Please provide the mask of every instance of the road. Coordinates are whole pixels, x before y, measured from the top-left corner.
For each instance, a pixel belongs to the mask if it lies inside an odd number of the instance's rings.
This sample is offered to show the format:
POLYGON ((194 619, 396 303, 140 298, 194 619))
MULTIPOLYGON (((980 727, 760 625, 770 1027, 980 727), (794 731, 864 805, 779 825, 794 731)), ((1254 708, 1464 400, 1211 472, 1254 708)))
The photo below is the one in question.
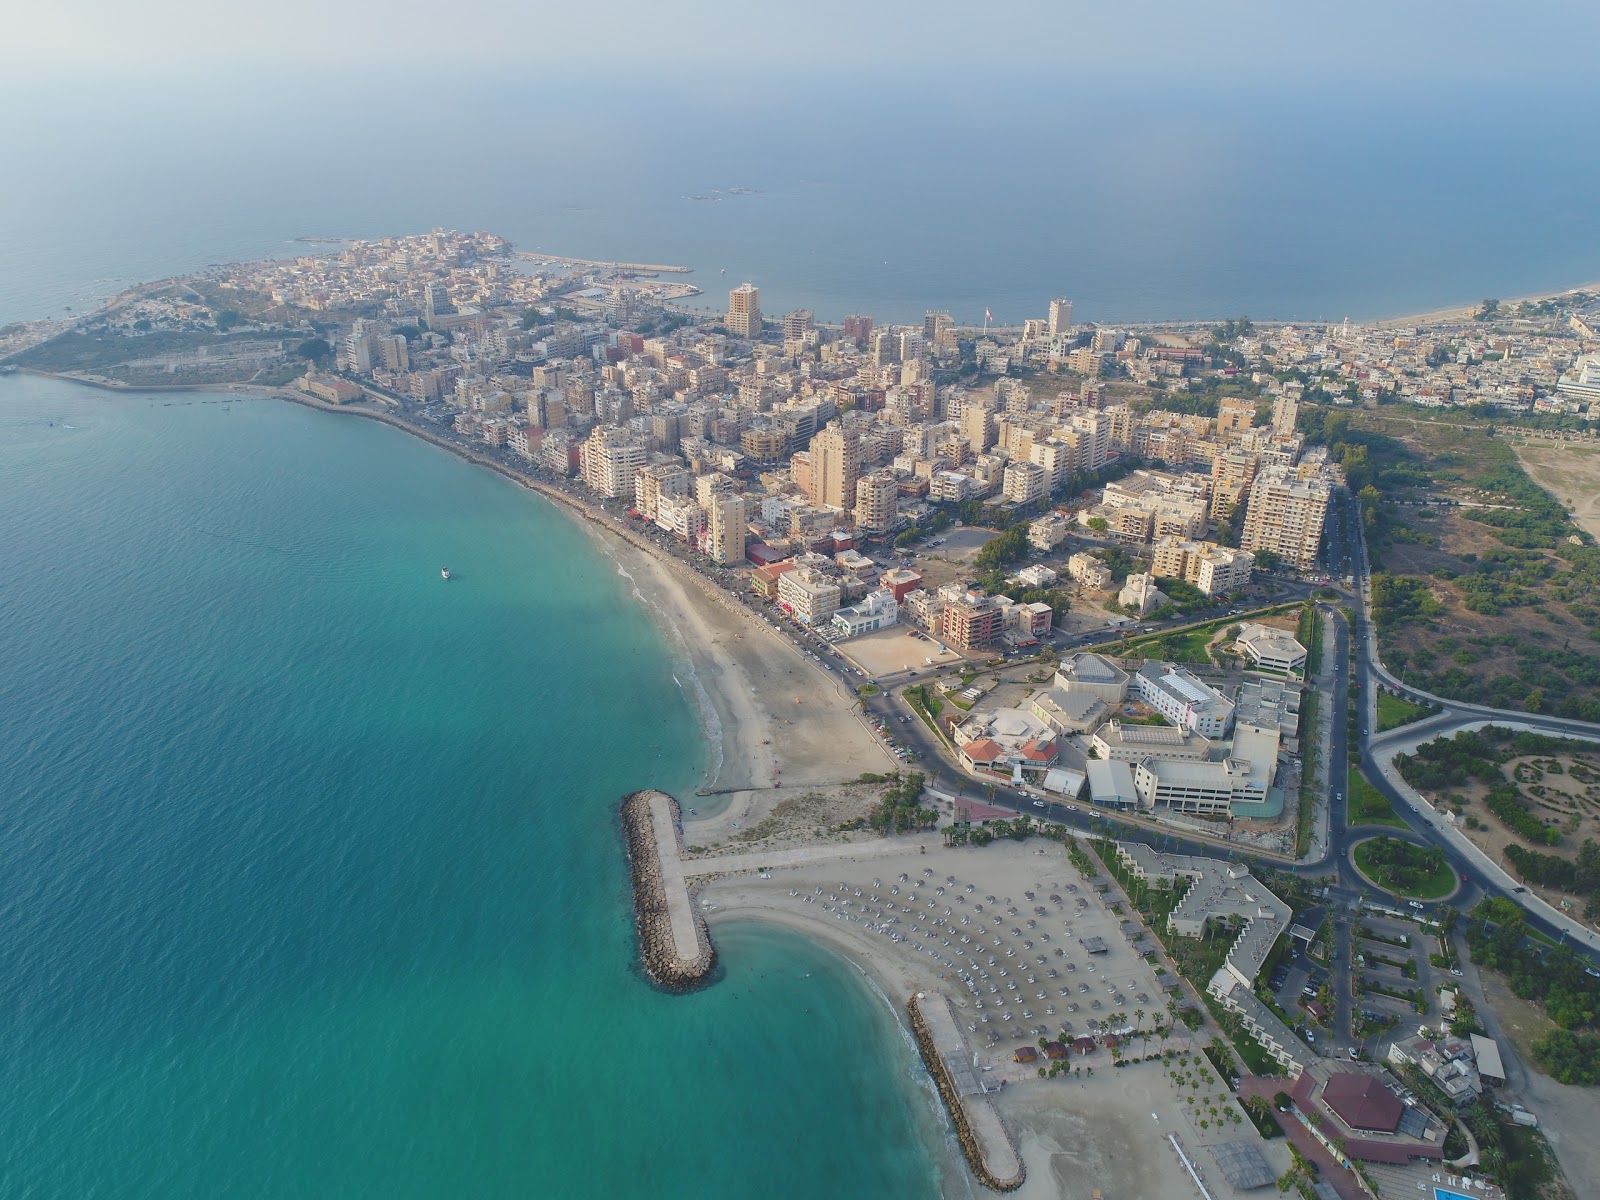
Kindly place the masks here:
MULTIPOLYGON (((1353 630, 1332 600, 1322 606, 1328 633, 1323 652, 1337 666, 1348 662, 1354 644, 1353 673, 1335 669, 1331 703, 1321 719, 1329 723, 1328 839, 1320 852, 1291 865, 1241 849, 1134 824, 1089 807, 1039 799, 1007 785, 982 783, 958 768, 947 748, 903 700, 903 687, 922 678, 912 671, 878 678, 881 693, 863 700, 864 714, 879 717, 890 731, 887 740, 908 752, 908 761, 926 771, 935 790, 1062 825, 1082 834, 1107 834, 1180 853, 1225 855, 1273 869, 1288 869, 1326 887, 1328 902, 1347 911, 1382 891, 1360 882, 1348 857, 1353 843, 1377 833, 1440 847, 1462 886, 1448 902, 1463 910, 1487 894, 1506 896, 1524 908, 1531 926, 1562 942, 1585 932, 1518 888, 1514 880, 1461 837, 1441 827, 1437 815, 1401 792, 1383 770, 1395 746, 1420 733, 1433 734, 1476 721, 1494 720, 1560 736, 1580 735, 1600 740, 1600 725, 1534 714, 1508 712, 1448 699, 1404 685, 1383 667, 1372 632, 1369 561, 1356 500, 1342 493, 1326 521, 1324 563, 1330 581, 1352 575, 1354 587, 1275 579, 1271 602, 1303 600, 1328 589, 1352 605, 1360 598, 1353 630), (1373 784, 1387 797, 1408 828, 1349 826, 1343 764, 1348 761, 1348 735, 1344 713, 1352 684, 1363 701, 1358 726, 1359 760, 1373 784), (1441 712, 1425 721, 1374 737, 1378 684, 1439 705, 1441 712)), ((576 498, 606 510, 635 536, 644 536, 709 577, 797 645, 836 686, 854 691, 864 680, 825 637, 789 619, 750 593, 744 569, 712 567, 662 530, 626 519, 624 501, 601 502, 571 481, 532 467, 506 448, 498 451, 463 437, 408 405, 401 405, 403 417, 479 456, 492 459, 512 472, 568 490, 576 498)), ((1224 605, 1206 612, 1147 624, 1157 633, 1190 627, 1228 614, 1224 605)), ((1056 645, 1067 648, 1088 639, 1055 638, 1056 645)), ((1600 939, 1577 943, 1592 952, 1600 948, 1600 939)))

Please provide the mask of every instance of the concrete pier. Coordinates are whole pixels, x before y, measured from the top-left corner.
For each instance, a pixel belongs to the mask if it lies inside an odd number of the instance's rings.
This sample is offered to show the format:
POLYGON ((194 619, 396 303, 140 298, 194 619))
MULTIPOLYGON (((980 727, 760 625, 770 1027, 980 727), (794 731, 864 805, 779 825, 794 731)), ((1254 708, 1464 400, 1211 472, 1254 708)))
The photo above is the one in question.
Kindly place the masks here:
POLYGON ((658 986, 671 991, 688 991, 702 982, 714 968, 716 957, 704 919, 694 910, 679 853, 679 804, 668 794, 648 789, 625 796, 621 807, 624 841, 629 861, 641 963, 646 974, 658 986))
POLYGON ((952 1118, 961 1148, 978 1182, 999 1193, 1017 1190, 1025 1180, 1025 1168, 1019 1153, 970 1063, 969 1050, 946 997, 939 993, 918 993, 907 1002, 908 1018, 921 1055, 952 1118))

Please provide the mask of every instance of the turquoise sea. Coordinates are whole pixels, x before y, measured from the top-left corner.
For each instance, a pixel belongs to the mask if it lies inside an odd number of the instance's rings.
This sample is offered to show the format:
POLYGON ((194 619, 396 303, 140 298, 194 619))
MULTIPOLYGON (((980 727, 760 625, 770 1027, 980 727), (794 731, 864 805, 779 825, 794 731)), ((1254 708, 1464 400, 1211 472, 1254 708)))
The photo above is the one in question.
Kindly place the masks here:
POLYGON ((45 379, 0 377, 0 993, 7 1041, 0 1063, 0 1192, 9 1197, 925 1197, 938 1193, 946 1147, 918 1067, 885 1002, 850 965, 785 932, 745 923, 720 934, 725 977, 688 998, 659 995, 637 976, 614 801, 639 785, 692 788, 706 751, 662 640, 611 561, 549 504, 502 479, 376 424, 265 401, 185 394, 114 395, 45 379))

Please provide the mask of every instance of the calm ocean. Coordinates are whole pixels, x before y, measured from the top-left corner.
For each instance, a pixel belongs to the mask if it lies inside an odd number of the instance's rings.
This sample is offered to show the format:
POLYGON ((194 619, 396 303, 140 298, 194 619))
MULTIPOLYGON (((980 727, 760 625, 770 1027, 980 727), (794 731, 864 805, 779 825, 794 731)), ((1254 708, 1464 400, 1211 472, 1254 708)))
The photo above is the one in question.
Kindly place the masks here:
POLYGON ((203 264, 293 253, 300 235, 377 236, 447 226, 496 230, 522 246, 573 255, 693 266, 707 305, 725 307, 725 289, 748 277, 761 286, 769 313, 807 305, 828 320, 858 311, 901 322, 944 308, 966 322, 1043 317, 1050 296, 1072 297, 1081 321, 1134 321, 1235 315, 1332 320, 1385 316, 1600 281, 1600 141, 1592 137, 1592 94, 1507 94, 1489 87, 1450 94, 1307 80, 1292 92, 1089 77, 1066 56, 1059 77, 1011 82, 937 70, 918 75, 675 78, 664 83, 619 76, 491 82, 442 79, 273 80, 269 86, 160 87, 88 84, 53 91, 0 81, 0 102, 21 117, 0 133, 0 162, 14 186, 0 188, 0 322, 79 309, 128 283, 194 270, 203 264))
POLYGON ((611 562, 565 517, 517 486, 381 426, 270 401, 226 401, 191 394, 118 396, 54 381, 0 377, 0 561, 0 962, 8 1044, 0 1062, 1 1191, 14 1197, 265 1197, 928 1196, 939 1191, 941 1137, 913 1056, 883 1001, 850 966, 785 932, 745 925, 721 937, 726 979, 692 997, 663 997, 637 978, 614 801, 636 786, 693 787, 704 745, 659 636, 611 562))

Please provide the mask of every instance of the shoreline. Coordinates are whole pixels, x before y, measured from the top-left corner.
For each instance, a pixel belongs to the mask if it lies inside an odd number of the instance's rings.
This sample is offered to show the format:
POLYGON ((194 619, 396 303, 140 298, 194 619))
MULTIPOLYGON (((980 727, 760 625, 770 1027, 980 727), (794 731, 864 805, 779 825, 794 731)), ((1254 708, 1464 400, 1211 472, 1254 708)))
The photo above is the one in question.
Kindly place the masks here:
POLYGON ((760 819, 799 789, 836 788, 869 771, 883 774, 900 766, 855 711, 855 698, 812 662, 776 628, 727 594, 713 581, 583 499, 368 403, 335 405, 285 386, 250 384, 130 385, 23 367, 22 372, 115 393, 210 392, 226 397, 280 400, 323 412, 366 418, 391 427, 542 496, 586 532, 597 549, 614 563, 666 643, 675 668, 673 675, 695 712, 712 752, 697 794, 684 799, 686 839, 706 841, 736 833, 749 821, 760 819))
POLYGON ((362 416, 395 428, 541 495, 571 518, 617 566, 690 680, 677 680, 697 714, 713 755, 699 790, 726 792, 727 799, 707 795, 706 814, 698 814, 700 796, 685 799, 685 838, 706 841, 735 832, 802 789, 833 788, 856 779, 862 772, 894 770, 898 764, 856 713, 854 699, 772 626, 726 594, 712 581, 582 499, 381 410, 363 406, 330 404, 288 389, 243 385, 234 393, 284 400, 321 411, 362 416), (629 561, 622 558, 623 547, 637 552, 629 561))

